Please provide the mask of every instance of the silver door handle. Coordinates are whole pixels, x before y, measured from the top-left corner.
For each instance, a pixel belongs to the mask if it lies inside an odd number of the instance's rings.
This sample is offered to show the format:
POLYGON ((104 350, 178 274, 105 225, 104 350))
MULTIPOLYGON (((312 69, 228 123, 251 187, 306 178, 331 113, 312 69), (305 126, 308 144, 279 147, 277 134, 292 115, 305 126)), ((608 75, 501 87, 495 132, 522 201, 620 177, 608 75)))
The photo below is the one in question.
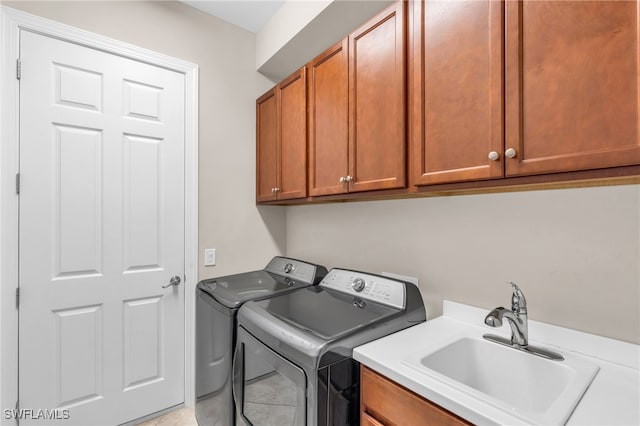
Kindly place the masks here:
POLYGON ((180 284, 181 283, 181 279, 180 277, 176 275, 177 276, 172 277, 167 285, 162 286, 162 288, 167 288, 171 286, 176 286, 180 284))

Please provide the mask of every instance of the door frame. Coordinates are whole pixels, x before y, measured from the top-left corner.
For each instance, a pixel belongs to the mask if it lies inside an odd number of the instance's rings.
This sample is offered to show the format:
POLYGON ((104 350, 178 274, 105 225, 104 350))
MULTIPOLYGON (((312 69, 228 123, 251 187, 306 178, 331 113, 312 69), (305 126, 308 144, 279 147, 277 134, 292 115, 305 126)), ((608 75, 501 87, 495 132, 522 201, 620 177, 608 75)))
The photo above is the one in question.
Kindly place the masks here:
MULTIPOLYGON (((16 193, 16 174, 19 169, 19 82, 16 75, 17 59, 19 55, 19 32, 25 30, 175 71, 185 75, 185 268, 185 333, 185 374, 184 389, 185 405, 190 406, 195 404, 194 380, 195 376, 195 291, 198 273, 198 77, 199 69, 198 65, 126 43, 0 5, 0 146, 0 261, 0 410, 15 408, 18 398, 18 343, 19 333, 16 303, 16 291, 18 287, 19 199, 16 193)), ((5 424, 6 419, 2 416, 0 424, 5 424)), ((35 409, 44 407, 21 407, 35 409)))

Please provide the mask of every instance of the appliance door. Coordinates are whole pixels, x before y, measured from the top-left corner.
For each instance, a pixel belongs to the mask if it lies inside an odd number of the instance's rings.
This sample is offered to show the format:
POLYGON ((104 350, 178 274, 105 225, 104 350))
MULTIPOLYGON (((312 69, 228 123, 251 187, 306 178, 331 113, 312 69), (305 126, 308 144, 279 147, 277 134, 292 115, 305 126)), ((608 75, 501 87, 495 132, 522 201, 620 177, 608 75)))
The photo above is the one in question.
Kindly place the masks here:
POLYGON ((240 326, 238 330, 237 341, 234 358, 233 387, 236 410, 236 424, 258 426, 304 426, 306 422, 306 377, 304 371, 268 348, 240 326))

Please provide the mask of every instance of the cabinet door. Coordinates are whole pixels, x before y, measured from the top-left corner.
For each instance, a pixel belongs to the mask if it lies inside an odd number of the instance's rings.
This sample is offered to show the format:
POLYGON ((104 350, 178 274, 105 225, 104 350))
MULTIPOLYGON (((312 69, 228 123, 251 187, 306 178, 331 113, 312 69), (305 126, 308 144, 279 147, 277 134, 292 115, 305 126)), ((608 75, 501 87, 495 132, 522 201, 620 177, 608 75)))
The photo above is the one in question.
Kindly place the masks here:
POLYGON ((349 173, 353 179, 349 186, 349 191, 361 191, 404 187, 406 183, 405 161, 406 156, 405 129, 405 66, 404 1, 399 1, 349 36, 349 92, 350 121, 349 130, 349 173))
POLYGON ((340 177, 348 176, 348 58, 347 39, 344 39, 313 60, 309 65, 309 195, 314 196, 344 193, 347 189, 346 184, 340 182, 340 177))
POLYGON ((304 67, 278 85, 277 90, 279 121, 279 134, 277 172, 278 179, 277 184, 277 199, 283 199, 302 198, 306 196, 307 156, 306 150, 307 144, 306 78, 306 71, 304 67))
POLYGON ((640 144, 638 132, 639 70, 638 38, 639 34, 638 1, 506 1, 506 147, 514 150, 515 157, 506 159, 506 175, 524 175, 600 168, 640 163, 640 144))
POLYGON ((383 424, 374 418, 363 412, 361 415, 360 425, 363 426, 384 426, 383 424))
POLYGON ((277 125, 278 121, 277 116, 276 88, 265 94, 256 101, 256 130, 257 134, 256 141, 256 161, 257 165, 256 178, 256 198, 257 202, 276 200, 276 195, 274 189, 277 184, 277 133, 278 135, 277 125))
POLYGON ((441 1, 414 1, 410 15, 410 70, 409 102, 410 108, 411 179, 413 185, 421 185, 470 180, 477 180, 503 176, 503 109, 502 105, 503 47, 503 1, 493 0, 441 1), (489 160, 490 152, 499 157, 489 160))
POLYGON ((385 377, 361 365, 361 414, 362 424, 377 426, 384 420, 384 424, 393 425, 436 425, 461 426, 470 425, 466 421, 437 405, 404 388, 385 377))

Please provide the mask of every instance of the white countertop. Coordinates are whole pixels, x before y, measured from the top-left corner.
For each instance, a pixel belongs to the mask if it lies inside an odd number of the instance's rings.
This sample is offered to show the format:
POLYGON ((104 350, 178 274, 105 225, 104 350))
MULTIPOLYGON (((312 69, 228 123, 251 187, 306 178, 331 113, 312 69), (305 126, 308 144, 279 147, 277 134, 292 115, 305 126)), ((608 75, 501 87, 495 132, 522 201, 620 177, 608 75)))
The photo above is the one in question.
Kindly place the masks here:
MULTIPOLYGON (((461 393, 446 384, 419 374, 404 361, 412 354, 429 351, 452 334, 479 336, 488 332, 510 337, 510 330, 506 323, 500 328, 492 328, 484 325, 484 318, 489 311, 445 300, 442 316, 359 347, 354 350, 354 357, 357 361, 475 424, 513 424, 515 419, 503 410, 485 403, 468 394, 461 393)), ((529 343, 585 358, 601 368, 568 420, 567 425, 640 425, 640 346, 628 343, 534 321, 529 321, 529 343)))

